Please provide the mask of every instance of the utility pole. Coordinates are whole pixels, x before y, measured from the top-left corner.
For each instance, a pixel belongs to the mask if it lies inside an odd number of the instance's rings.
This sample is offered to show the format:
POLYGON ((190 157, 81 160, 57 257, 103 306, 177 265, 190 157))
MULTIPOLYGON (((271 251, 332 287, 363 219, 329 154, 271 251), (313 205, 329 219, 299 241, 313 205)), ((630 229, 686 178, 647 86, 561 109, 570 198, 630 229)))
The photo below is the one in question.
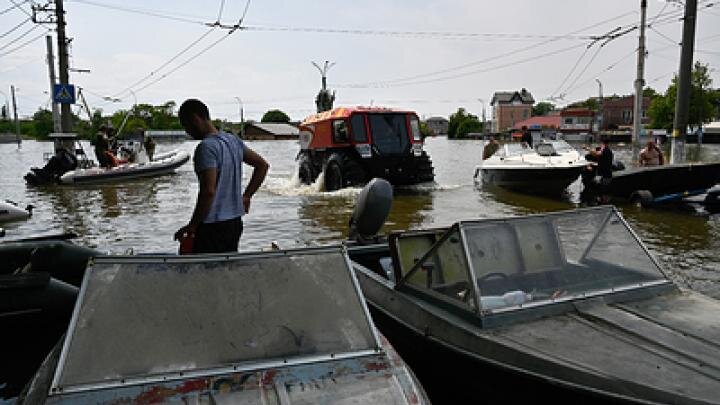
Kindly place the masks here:
POLYGON ((16 135, 18 143, 19 145, 21 137, 20 130, 20 126, 18 116, 17 106, 15 93, 15 89, 14 85, 11 85, 11 94, 13 107, 15 124, 16 128, 16 135))
POLYGON ((598 134, 601 130, 602 132, 603 114, 603 91, 602 82, 597 78, 595 79, 598 84, 599 88, 598 110, 597 121, 597 126, 598 134))
POLYGON ((244 140, 244 134, 245 130, 244 125, 244 110, 242 100, 241 98, 236 96, 235 98, 237 102, 238 100, 239 106, 239 110, 241 122, 240 134, 240 138, 244 140))
MULTIPOLYGON (((59 74, 60 84, 67 86, 69 83, 67 42, 65 30, 66 23, 64 13, 63 0, 55 0, 55 8, 57 31, 57 37, 59 64, 59 74)), ((61 103, 61 129, 63 133, 67 133, 72 132, 72 124, 71 105, 67 103, 61 103)))
MULTIPOLYGON (((49 34, 47 37, 46 35, 47 53, 47 60, 49 72, 50 86, 50 90, 51 98, 53 98, 54 86, 56 82, 54 63, 54 58, 52 44, 52 38, 49 34)), ((57 105, 54 101, 54 99, 51 99, 52 110, 53 124, 53 129, 56 134, 62 132, 61 122, 57 105)))
POLYGON ((697 11, 697 0, 686 0, 685 7, 681 55, 677 88, 677 94, 671 145, 671 163, 678 163, 684 160, 684 150, 687 128, 690 97, 691 79, 694 45, 695 30, 697 11))
POLYGON ((646 14, 647 6, 647 0, 641 0, 641 19, 639 41, 637 65, 637 72, 636 79, 634 84, 635 88, 635 93, 633 115, 633 161, 637 160, 637 157, 639 152, 640 138, 642 127, 643 89, 645 84, 644 77, 644 68, 646 52, 645 43, 646 14))

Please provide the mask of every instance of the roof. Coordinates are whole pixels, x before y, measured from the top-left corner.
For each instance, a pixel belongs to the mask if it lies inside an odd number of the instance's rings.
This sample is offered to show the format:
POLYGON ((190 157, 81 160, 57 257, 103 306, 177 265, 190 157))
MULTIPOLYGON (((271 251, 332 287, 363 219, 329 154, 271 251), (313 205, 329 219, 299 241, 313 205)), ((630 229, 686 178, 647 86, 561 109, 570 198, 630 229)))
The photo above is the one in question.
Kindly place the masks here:
POLYGON ((589 116, 593 116, 595 115, 594 111, 588 108, 582 107, 570 107, 562 110, 560 116, 574 116, 578 117, 589 116))
POLYGON ((447 118, 437 116, 435 117, 431 117, 426 119, 426 122, 436 121, 441 122, 449 122, 447 118))
POLYGON ((519 91, 515 91, 495 92, 492 99, 490 104, 493 105, 497 103, 504 104, 512 102, 516 98, 520 100, 524 104, 533 104, 535 101, 530 92, 524 88, 519 91))
POLYGON ((551 128, 559 128, 561 121, 561 117, 558 115, 553 115, 551 116, 536 116, 516 123, 513 127, 513 129, 520 129, 524 126, 530 129, 551 128))
POLYGON ((299 134, 299 129, 292 125, 284 123, 255 123, 251 124, 247 124, 253 126, 271 134, 276 135, 289 135, 287 134, 295 135, 299 134))
POLYGON ((347 118, 353 113, 357 112, 374 113, 415 113, 408 110, 403 110, 381 107, 369 107, 357 106, 355 107, 341 107, 308 116, 301 124, 307 124, 337 118, 347 118))

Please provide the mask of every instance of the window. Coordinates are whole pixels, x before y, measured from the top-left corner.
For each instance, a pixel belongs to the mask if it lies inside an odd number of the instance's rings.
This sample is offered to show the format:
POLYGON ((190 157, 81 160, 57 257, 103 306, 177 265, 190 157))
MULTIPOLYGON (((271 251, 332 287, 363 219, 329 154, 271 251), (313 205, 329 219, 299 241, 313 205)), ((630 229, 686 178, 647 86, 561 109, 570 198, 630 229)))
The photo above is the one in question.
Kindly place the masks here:
POLYGON ((351 128, 353 139, 356 143, 365 143, 368 141, 365 123, 365 116, 362 114, 353 114, 350 120, 351 128))
POLYGON ((410 145, 408 136, 406 114, 369 114, 368 118, 372 135, 372 140, 378 151, 382 155, 396 155, 408 153, 410 145))
POLYGON ((564 124, 571 125, 569 124, 573 124, 573 119, 571 118, 565 118, 564 120, 564 124))
POLYGON ((347 129, 346 124, 344 120, 334 120, 333 123, 333 141, 336 143, 344 143, 348 142, 347 129))
POLYGON ((413 138, 416 141, 421 141, 421 136, 419 122, 417 118, 418 117, 411 117, 410 122, 413 138))
POLYGON ((632 110, 627 109, 622 111, 623 122, 626 123, 631 123, 632 121, 632 110))

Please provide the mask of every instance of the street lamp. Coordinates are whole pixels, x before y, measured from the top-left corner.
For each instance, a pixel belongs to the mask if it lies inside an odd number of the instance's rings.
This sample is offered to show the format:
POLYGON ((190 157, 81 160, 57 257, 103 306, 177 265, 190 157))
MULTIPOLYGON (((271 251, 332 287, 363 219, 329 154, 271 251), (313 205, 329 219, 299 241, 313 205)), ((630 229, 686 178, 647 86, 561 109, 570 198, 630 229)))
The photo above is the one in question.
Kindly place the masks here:
POLYGON ((476 99, 482 104, 482 117, 483 131, 483 135, 487 134, 486 115, 486 108, 484 100, 480 98, 476 99))
POLYGON ((241 139, 244 138, 244 114, 243 103, 241 98, 237 96, 234 97, 237 102, 238 102, 239 106, 239 110, 241 122, 240 135, 241 139))

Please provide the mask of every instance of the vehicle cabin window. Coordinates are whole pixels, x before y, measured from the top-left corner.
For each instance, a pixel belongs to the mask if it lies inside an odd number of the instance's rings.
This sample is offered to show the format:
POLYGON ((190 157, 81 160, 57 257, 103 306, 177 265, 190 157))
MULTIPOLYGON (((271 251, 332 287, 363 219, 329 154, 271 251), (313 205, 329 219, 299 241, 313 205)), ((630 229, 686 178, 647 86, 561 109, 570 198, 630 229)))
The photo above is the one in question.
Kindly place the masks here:
POLYGON ((346 124, 344 120, 334 120, 333 123, 333 141, 336 143, 347 143, 348 141, 347 128, 346 124))
POLYGON ((400 155, 408 152, 410 147, 410 143, 408 135, 407 120, 406 114, 396 113, 381 113, 377 114, 369 114, 368 118, 372 135, 372 141, 380 155, 400 155))
POLYGON ((353 139, 356 143, 365 143, 368 141, 366 128, 365 121, 365 116, 362 114, 354 114, 351 118, 350 122, 353 139))
POLYGON ((411 117, 410 122, 413 138, 414 141, 422 141, 419 121, 417 117, 411 117))

